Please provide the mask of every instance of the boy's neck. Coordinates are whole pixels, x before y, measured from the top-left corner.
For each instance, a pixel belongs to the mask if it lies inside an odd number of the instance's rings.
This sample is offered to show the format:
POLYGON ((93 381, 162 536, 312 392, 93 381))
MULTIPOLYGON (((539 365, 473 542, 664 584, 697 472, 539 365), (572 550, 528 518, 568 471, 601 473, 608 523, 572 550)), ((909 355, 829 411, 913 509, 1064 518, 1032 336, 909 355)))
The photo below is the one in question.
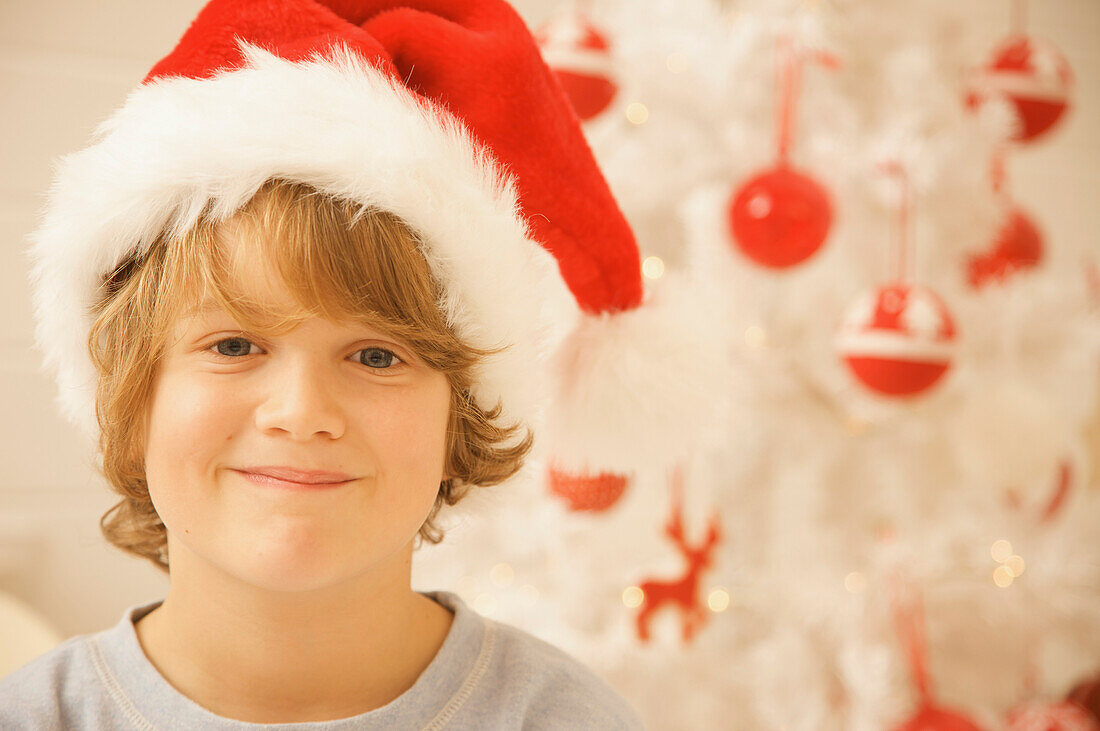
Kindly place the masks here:
POLYGON ((287 626, 287 614, 259 612, 249 617, 219 610, 216 604, 173 603, 171 591, 161 606, 138 621, 134 627, 143 651, 162 676, 181 693, 216 715, 252 723, 280 723, 336 720, 384 707, 409 689, 437 655, 450 630, 454 613, 429 598, 411 590, 376 596, 353 605, 321 607, 287 626))

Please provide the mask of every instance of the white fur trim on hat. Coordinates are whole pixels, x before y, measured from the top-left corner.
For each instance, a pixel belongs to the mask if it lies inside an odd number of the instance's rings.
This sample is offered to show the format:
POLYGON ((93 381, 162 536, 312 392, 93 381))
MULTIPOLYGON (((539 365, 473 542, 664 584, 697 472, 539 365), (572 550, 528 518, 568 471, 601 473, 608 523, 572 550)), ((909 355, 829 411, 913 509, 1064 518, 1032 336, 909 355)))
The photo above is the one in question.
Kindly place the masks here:
POLYGON ((192 228, 209 203, 215 220, 229 218, 272 176, 307 183, 331 195, 379 207, 400 216, 427 241, 429 267, 445 289, 441 309, 459 336, 479 348, 510 344, 510 349, 485 361, 476 375, 474 398, 488 408, 502 400, 505 424, 519 419, 538 431, 544 376, 536 367, 548 347, 545 299, 566 296, 555 258, 529 237, 513 184, 455 118, 431 108, 346 46, 335 46, 330 55, 292 63, 241 39, 244 66, 204 79, 164 77, 133 89, 122 107, 96 129, 92 146, 61 158, 40 227, 32 235, 30 249, 36 347, 58 383, 57 402, 65 418, 94 439, 98 431, 94 406, 96 375, 85 344, 92 323, 87 311, 103 278, 133 251, 143 253, 163 230, 177 237, 192 228))

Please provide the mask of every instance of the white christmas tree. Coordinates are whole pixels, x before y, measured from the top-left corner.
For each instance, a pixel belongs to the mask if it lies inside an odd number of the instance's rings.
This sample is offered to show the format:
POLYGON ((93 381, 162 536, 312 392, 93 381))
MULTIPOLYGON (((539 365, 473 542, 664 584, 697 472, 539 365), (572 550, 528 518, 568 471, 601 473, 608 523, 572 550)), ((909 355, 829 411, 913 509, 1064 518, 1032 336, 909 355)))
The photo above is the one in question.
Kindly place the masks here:
POLYGON ((822 729, 953 728, 937 710, 969 720, 976 728, 1093 728, 1086 710, 1059 706, 1074 685, 1100 673, 1100 297, 1094 241, 1044 240, 1041 257, 996 248, 1012 205, 1003 164, 1026 131, 1014 96, 1038 85, 1047 105, 1057 102, 1059 65, 1036 51, 1033 85, 974 70, 988 54, 983 35, 963 22, 954 2, 743 0, 733 11, 703 0, 602 1, 570 6, 543 35, 544 54, 576 101, 590 144, 638 239, 652 293, 708 305, 699 315, 722 321, 729 340, 713 344, 728 356, 728 419, 690 458, 660 474, 635 474, 626 493, 606 510, 575 510, 547 489, 544 463, 532 462, 520 487, 475 496, 479 508, 450 524, 443 545, 422 549, 414 584, 452 587, 489 617, 515 624, 583 659, 637 706, 651 728, 822 729), (785 233, 767 225, 780 213, 826 234, 790 256, 776 249, 785 233), (1028 726, 1040 707, 1063 725, 1028 726), (750 190, 754 175, 787 171, 750 190))

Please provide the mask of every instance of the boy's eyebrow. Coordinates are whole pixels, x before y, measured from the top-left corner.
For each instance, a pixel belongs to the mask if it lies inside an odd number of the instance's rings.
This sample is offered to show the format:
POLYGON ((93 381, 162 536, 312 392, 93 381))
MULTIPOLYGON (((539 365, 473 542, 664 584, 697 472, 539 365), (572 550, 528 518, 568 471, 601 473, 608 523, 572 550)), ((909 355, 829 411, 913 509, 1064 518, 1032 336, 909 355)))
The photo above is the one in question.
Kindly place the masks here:
POLYGON ((185 314, 193 315, 204 314, 213 311, 222 310, 221 306, 214 300, 207 299, 192 307, 187 310, 185 314))
MULTIPOLYGON (((218 302, 214 300, 206 299, 187 311, 186 314, 193 316, 202 315, 211 312, 225 312, 218 302)), ((393 337, 383 329, 370 325, 366 325, 367 329, 389 337, 393 337)))

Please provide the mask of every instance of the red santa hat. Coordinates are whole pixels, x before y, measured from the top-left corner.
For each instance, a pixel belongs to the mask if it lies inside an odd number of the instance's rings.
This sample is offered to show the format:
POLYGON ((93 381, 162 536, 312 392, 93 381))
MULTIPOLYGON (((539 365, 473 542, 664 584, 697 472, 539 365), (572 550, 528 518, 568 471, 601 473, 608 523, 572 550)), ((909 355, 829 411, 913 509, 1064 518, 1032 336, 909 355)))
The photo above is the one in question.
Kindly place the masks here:
POLYGON ((657 303, 646 300, 635 238, 598 168, 573 111, 519 15, 502 0, 213 0, 203 8, 172 52, 156 64, 123 105, 96 129, 91 146, 60 159, 41 225, 32 235, 31 256, 36 345, 59 384, 58 403, 67 419, 95 438, 95 372, 87 352, 88 308, 105 279, 126 257, 144 252, 163 231, 178 237, 205 213, 219 220, 229 217, 272 176, 292 180, 397 214, 424 238, 429 265, 446 292, 441 307, 459 336, 478 347, 512 346, 479 368, 473 396, 487 408, 502 402, 504 420, 530 423, 556 469, 569 474, 623 473, 662 467, 689 450, 709 397, 700 379, 710 367, 698 335, 673 297, 657 303), (569 301, 576 326, 547 358, 548 307, 559 296, 569 301), (550 379, 535 365, 551 363, 550 379))

